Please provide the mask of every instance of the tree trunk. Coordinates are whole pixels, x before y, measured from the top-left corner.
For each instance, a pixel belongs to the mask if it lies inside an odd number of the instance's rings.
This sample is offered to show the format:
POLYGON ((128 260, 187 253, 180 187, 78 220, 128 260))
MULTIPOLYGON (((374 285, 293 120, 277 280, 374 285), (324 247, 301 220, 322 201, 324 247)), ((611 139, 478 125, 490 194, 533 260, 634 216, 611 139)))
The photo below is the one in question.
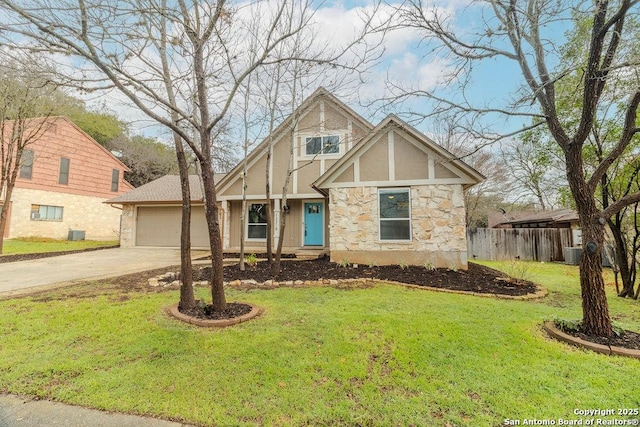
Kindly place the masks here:
MULTIPOLYGON (((177 132, 173 132, 174 147, 178 164, 182 200, 181 219, 180 254, 181 272, 181 280, 179 308, 188 310, 196 306, 193 288, 193 271, 190 251, 191 249, 190 231, 191 209, 191 202, 189 178, 189 170, 184 150, 183 140, 177 132)), ((166 54, 167 42, 166 20, 163 18, 161 22, 162 29, 159 48, 161 61, 163 72, 163 79, 169 100, 171 105, 176 105, 175 93, 169 65, 166 54)), ((178 125, 180 118, 176 111, 172 111, 171 116, 172 123, 178 125)), ((166 2, 163 2, 163 10, 166 6, 166 2)))
POLYGON ((578 144, 569 144, 569 148, 565 152, 567 171, 567 179, 575 201, 582 231, 583 249, 580 261, 580 280, 582 296, 582 307, 583 311, 582 328, 585 333, 606 337, 613 336, 613 332, 602 274, 602 256, 604 241, 604 229, 605 219, 601 217, 597 207, 595 195, 584 178, 582 153, 578 144))
POLYGON ((4 253, 3 252, 4 238, 4 231, 6 226, 8 214, 9 205, 10 201, 6 199, 1 206, 0 211, 0 254, 4 253))
POLYGON ((204 191, 205 213, 208 226, 209 238, 211 250, 211 290, 213 310, 217 312, 223 311, 226 307, 226 299, 223 286, 223 252, 218 215, 219 210, 217 204, 214 178, 209 155, 205 152, 200 162, 204 191))
POLYGON ((179 167, 179 174, 181 186, 182 202, 181 232, 180 247, 181 271, 181 282, 179 308, 184 309, 190 309, 196 306, 195 298, 193 288, 193 271, 190 251, 191 247, 190 232, 191 208, 189 177, 188 168, 182 143, 178 135, 174 135, 174 140, 179 167))
POLYGON ((610 221, 609 226, 611 232, 614 238, 616 248, 615 252, 616 260, 622 282, 622 289, 617 296, 624 297, 633 295, 633 287, 634 285, 631 281, 631 274, 627 247, 621 227, 621 218, 616 214, 616 221, 610 221))
POLYGON ((266 254, 268 263, 272 266, 273 262, 272 239, 273 212, 271 204, 270 183, 271 165, 272 141, 272 136, 270 136, 271 140, 267 149, 266 160, 266 184, 265 188, 266 200, 265 206, 266 210, 266 254))
MULTIPOLYGON (((3 252, 4 240, 4 231, 7 223, 9 206, 11 202, 12 194, 16 179, 22 154, 21 149, 15 161, 15 165, 13 169, 8 177, 5 181, 5 196, 0 213, 0 254, 4 253, 3 252)), ((2 189, 0 186, 0 193, 2 189)))
MULTIPOLYGON (((246 193, 247 187, 247 161, 248 149, 245 135, 244 155, 242 175, 242 204, 240 218, 240 242, 239 269, 244 272, 246 268, 245 263, 245 238, 247 207, 247 197, 246 193)), ((245 124, 245 129, 247 129, 249 125, 245 124)))
POLYGON ((610 318, 602 273, 602 249, 604 242, 604 229, 600 224, 594 223, 588 224, 581 221, 581 226, 583 233, 583 250, 580 262, 580 277, 582 296, 583 319, 582 328, 585 333, 608 337, 613 336, 613 331, 610 318))

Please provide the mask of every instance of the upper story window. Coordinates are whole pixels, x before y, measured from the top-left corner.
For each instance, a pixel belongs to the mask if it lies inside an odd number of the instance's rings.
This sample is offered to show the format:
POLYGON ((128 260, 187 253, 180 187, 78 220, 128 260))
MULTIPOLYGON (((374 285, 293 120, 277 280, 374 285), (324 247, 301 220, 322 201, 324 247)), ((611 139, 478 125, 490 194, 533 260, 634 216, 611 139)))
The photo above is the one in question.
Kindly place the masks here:
POLYGON ((411 217, 410 194, 409 189, 395 188, 393 189, 379 189, 379 218, 380 240, 403 241, 411 241, 411 217))
POLYGON ((67 185, 69 177, 70 159, 66 158, 61 158, 60 161, 59 180, 59 184, 67 185))
POLYGON ((31 179, 32 177, 34 158, 34 152, 31 150, 27 150, 25 149, 22 153, 20 168, 19 177, 25 179, 31 179))
POLYGON ((111 191, 113 192, 117 192, 119 188, 119 171, 118 169, 114 169, 112 170, 111 187, 111 191))
POLYGON ((307 137, 306 140, 306 155, 331 154, 338 154, 340 151, 340 137, 336 135, 331 135, 329 136, 307 137))

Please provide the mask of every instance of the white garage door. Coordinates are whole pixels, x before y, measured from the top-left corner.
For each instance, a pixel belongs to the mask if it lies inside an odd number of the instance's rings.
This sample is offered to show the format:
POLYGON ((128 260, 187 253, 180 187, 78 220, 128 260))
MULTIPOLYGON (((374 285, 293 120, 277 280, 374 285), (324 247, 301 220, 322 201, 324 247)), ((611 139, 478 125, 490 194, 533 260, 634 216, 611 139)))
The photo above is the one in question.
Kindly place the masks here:
MULTIPOLYGON (((138 207, 137 211, 136 230, 136 246, 142 246, 175 247, 180 247, 181 207, 177 206, 163 206, 161 207, 138 207)), ((204 211, 204 207, 192 207, 191 230, 191 243, 192 247, 209 247, 207 227, 204 211)))

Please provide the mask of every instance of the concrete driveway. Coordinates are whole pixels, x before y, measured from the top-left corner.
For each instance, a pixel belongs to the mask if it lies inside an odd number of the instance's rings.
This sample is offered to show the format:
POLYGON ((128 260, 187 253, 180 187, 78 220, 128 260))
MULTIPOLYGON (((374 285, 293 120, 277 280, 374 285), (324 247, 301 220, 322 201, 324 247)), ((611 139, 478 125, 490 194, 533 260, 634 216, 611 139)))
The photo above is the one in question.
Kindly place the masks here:
POLYGON ((12 262, 0 264, 0 297, 15 296, 39 290, 62 286, 79 281, 112 277, 169 266, 180 265, 179 249, 161 248, 113 248, 107 249, 39 259, 35 260, 12 262))

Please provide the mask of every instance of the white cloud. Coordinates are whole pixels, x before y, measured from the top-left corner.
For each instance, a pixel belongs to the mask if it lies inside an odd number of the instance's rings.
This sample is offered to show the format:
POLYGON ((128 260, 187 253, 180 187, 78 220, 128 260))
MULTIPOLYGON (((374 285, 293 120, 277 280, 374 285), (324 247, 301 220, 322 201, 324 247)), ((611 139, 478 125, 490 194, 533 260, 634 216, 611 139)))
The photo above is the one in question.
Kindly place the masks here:
POLYGON ((436 58, 426 64, 412 52, 404 52, 403 55, 392 60, 389 69, 389 77, 398 83, 405 84, 426 91, 430 90, 440 85, 445 84, 449 74, 452 70, 445 60, 436 58))

